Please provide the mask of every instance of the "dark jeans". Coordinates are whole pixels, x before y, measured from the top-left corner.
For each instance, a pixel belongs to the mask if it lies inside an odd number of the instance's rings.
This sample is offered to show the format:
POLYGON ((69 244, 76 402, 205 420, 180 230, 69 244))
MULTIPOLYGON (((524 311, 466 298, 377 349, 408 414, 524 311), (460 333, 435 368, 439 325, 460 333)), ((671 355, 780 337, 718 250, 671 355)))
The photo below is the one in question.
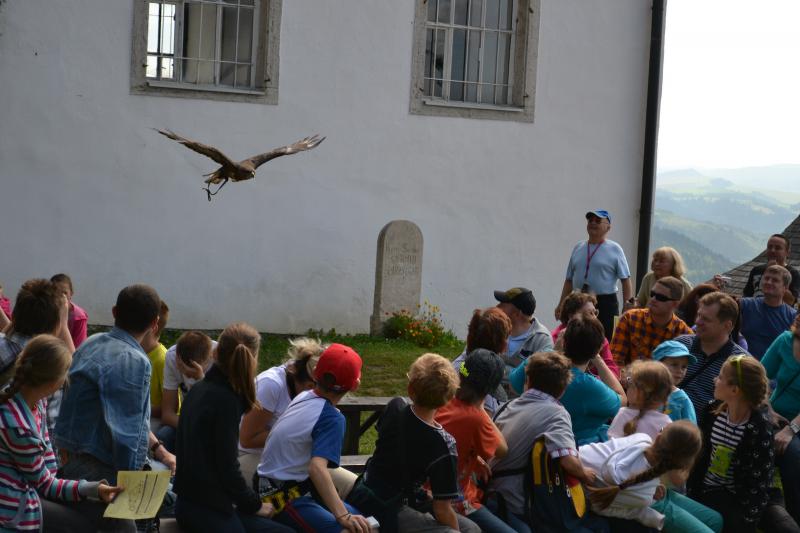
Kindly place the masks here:
POLYGON ((176 505, 176 519, 182 530, 188 533, 204 533, 208 532, 223 533, 292 533, 292 529, 267 518, 235 512, 228 514, 213 510, 184 498, 178 498, 176 505))
POLYGON ((619 315, 619 301, 616 293, 612 294, 596 295, 598 303, 597 307, 598 311, 598 318, 604 329, 606 338, 611 341, 614 330, 614 318, 619 315))
POLYGON ((54 502, 40 497, 43 521, 43 532, 48 533, 71 533, 83 531, 102 531, 107 532, 116 531, 132 532, 136 529, 131 522, 125 523, 120 521, 104 519, 103 515, 106 505, 102 503, 85 501, 79 502, 54 502))
POLYGON ((165 448, 171 453, 175 454, 176 429, 171 426, 166 425, 162 425, 155 433, 157 439, 163 442, 165 448))
POLYGON ((722 533, 755 533, 758 529, 770 533, 800 533, 800 528, 783 506, 783 498, 781 492, 776 488, 770 488, 769 493, 769 501, 758 524, 745 522, 742 512, 742 508, 735 495, 724 489, 713 490, 701 494, 697 501, 719 512, 723 517, 724 523, 722 533))

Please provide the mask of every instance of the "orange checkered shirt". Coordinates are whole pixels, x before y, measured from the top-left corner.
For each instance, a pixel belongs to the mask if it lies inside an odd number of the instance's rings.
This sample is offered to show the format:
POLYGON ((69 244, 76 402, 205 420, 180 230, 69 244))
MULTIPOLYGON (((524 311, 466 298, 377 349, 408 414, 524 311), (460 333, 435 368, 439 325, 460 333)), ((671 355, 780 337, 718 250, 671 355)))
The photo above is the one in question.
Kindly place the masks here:
POLYGON ((610 347, 614 360, 621 368, 637 360, 650 360, 653 349, 666 340, 670 340, 680 335, 694 333, 685 322, 673 314, 672 318, 666 327, 660 327, 654 324, 651 318, 649 309, 644 308, 630 310, 621 316, 614 332, 610 347))

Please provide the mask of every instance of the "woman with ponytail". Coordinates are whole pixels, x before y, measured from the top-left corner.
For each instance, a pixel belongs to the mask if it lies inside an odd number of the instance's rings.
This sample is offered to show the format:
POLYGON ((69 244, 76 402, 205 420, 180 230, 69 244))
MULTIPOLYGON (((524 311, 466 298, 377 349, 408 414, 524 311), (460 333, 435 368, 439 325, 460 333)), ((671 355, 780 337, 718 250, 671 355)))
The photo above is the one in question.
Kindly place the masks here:
POLYGON ((63 386, 72 360, 71 351, 63 341, 51 335, 38 335, 28 342, 15 363, 14 374, 9 386, 0 396, 0 514, 0 527, 3 531, 32 530, 51 532, 93 531, 111 525, 122 526, 102 519, 105 507, 122 489, 101 481, 95 482, 56 479, 57 465, 46 422, 46 398, 63 386))
POLYGON ((301 337, 289 341, 288 360, 283 364, 267 369, 255 378, 256 396, 259 405, 244 415, 241 422, 239 447, 241 452, 261 455, 269 432, 290 403, 299 393, 314 388, 313 372, 320 355, 327 346, 316 339, 301 337))
POLYGON ((593 469, 597 474, 594 486, 588 487, 591 509, 602 516, 635 520, 644 526, 670 532, 719 532, 722 526, 722 519, 717 513, 678 493, 671 495, 668 506, 662 506, 659 512, 651 507, 656 499, 664 499, 664 488, 660 484, 661 476, 673 477, 690 470, 702 446, 702 438, 697 426, 687 421, 679 421, 670 424, 652 440, 647 434, 639 433, 601 443, 588 444, 580 447, 579 454, 584 467, 593 469))
POLYGON ((672 377, 664 365, 655 361, 637 361, 631 367, 627 381, 627 395, 628 407, 621 408, 613 420, 608 430, 608 437, 617 438, 631 435, 635 433, 644 433, 655 439, 658 433, 672 421, 670 417, 662 412, 668 400, 672 387, 672 377))
POLYGON ((242 476, 238 460, 238 427, 241 416, 257 405, 254 381, 260 344, 260 335, 255 329, 245 323, 237 323, 228 326, 220 335, 214 354, 215 362, 205 375, 204 379, 192 387, 183 404, 177 432, 176 447, 179 458, 174 488, 177 494, 176 517, 181 528, 188 533, 213 531, 219 533, 287 532, 292 530, 270 520, 274 510, 270 504, 263 503, 242 476))
POLYGON ((723 532, 754 532, 759 528, 770 533, 800 531, 796 523, 786 512, 779 489, 773 485, 774 463, 774 436, 767 404, 769 386, 765 369, 758 360, 748 355, 736 355, 727 359, 714 383, 714 402, 708 405, 705 415, 700 418, 703 437, 703 451, 689 479, 689 495, 723 514, 725 521, 723 532))

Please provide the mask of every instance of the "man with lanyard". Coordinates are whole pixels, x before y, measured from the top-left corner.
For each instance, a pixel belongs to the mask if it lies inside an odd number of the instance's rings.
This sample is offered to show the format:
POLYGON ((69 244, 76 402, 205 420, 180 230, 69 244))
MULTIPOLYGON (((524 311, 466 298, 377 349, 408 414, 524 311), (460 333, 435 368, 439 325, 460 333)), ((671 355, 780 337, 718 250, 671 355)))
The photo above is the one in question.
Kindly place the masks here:
POLYGON ((700 424, 707 406, 713 398, 714 382, 723 364, 730 356, 743 354, 747 356, 747 352, 731 340, 730 336, 739 313, 738 305, 732 297, 721 292, 711 292, 702 297, 699 302, 696 323, 696 335, 681 335, 672 340, 682 343, 697 360, 689 365, 684 379, 678 386, 686 392, 693 404, 700 424))
POLYGON ((595 294, 598 301, 599 319, 605 330, 605 336, 610 341, 613 335, 614 319, 619 313, 619 303, 617 297, 617 281, 622 280, 623 299, 627 302, 633 300, 633 289, 628 264, 622 247, 618 243, 605 238, 611 228, 611 216, 607 210, 594 210, 586 213, 588 240, 579 242, 572 250, 560 299, 554 315, 558 319, 562 302, 574 289, 595 294))

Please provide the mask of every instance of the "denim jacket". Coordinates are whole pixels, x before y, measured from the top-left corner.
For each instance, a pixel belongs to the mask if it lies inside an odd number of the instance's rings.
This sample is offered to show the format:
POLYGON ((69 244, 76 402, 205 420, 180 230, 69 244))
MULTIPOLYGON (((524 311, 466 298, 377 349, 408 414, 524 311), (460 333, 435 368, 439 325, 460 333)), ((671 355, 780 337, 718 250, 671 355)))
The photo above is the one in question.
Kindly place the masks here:
POLYGON ((110 332, 94 335, 85 341, 75 353, 69 374, 69 385, 64 393, 54 439, 56 447, 74 454, 79 453, 88 454, 118 470, 140 470, 145 463, 149 437, 151 364, 139 343, 128 332, 115 327, 110 332))

